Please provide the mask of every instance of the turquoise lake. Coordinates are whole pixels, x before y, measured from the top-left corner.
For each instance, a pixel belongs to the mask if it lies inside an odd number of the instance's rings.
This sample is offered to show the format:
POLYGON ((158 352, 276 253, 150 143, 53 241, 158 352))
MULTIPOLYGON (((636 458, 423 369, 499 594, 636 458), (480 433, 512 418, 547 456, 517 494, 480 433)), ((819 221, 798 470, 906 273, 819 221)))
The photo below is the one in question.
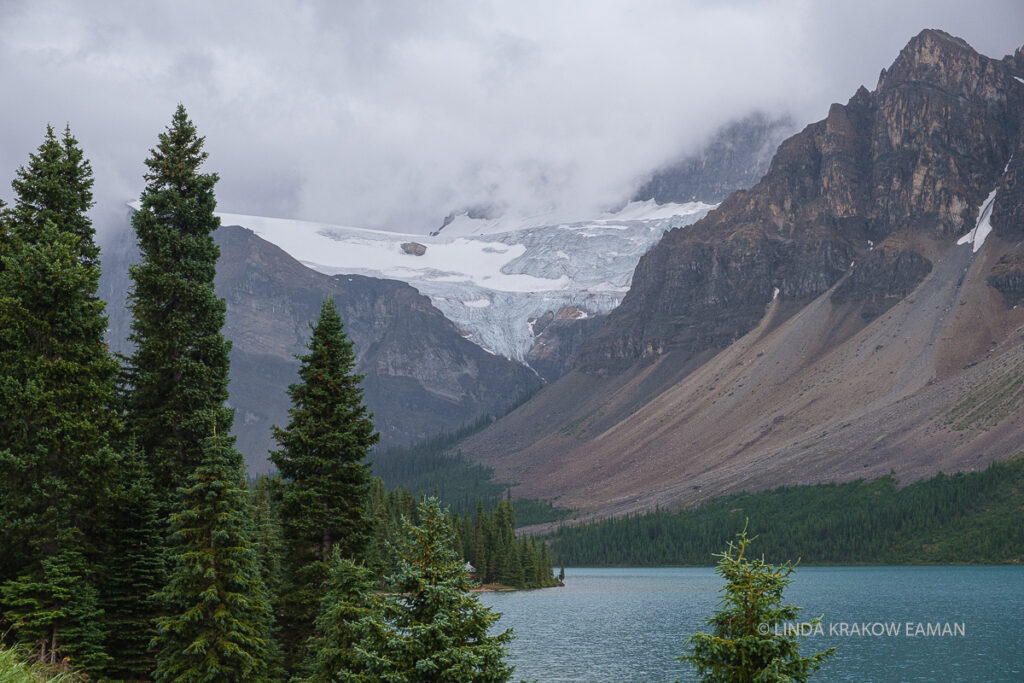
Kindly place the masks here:
MULTIPOLYGON (((800 567, 785 594, 786 602, 803 607, 799 622, 822 616, 822 633, 804 637, 801 650, 806 653, 836 645, 840 649, 811 680, 872 682, 949 681, 1024 682, 1024 567, 800 567)), ((482 594, 483 602, 503 614, 498 627, 513 628, 516 636, 510 648, 510 661, 516 665, 515 681, 615 683, 697 680, 693 669, 672 659, 682 653, 684 639, 705 627, 703 620, 714 612, 722 582, 711 568, 566 569, 565 587, 543 590, 482 594)))

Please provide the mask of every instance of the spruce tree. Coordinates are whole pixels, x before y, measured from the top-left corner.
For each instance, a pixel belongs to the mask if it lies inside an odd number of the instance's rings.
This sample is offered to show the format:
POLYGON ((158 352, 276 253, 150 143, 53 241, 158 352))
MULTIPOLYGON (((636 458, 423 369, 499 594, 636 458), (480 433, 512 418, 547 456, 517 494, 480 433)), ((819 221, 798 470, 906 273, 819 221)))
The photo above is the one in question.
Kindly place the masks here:
POLYGON ((137 680, 148 678, 155 667, 155 658, 149 643, 155 635, 154 619, 158 606, 153 596, 165 585, 163 543, 165 527, 159 516, 159 509, 151 478, 141 453, 132 438, 117 468, 117 479, 112 487, 111 499, 107 502, 109 525, 101 603, 107 635, 106 651, 112 658, 111 665, 105 672, 106 676, 116 679, 137 680))
POLYGON ((92 167, 67 126, 62 139, 58 140, 52 127, 48 124, 43 142, 35 153, 30 155, 30 164, 18 169, 12 185, 18 199, 13 211, 14 224, 23 240, 30 244, 36 244, 46 223, 51 222, 62 232, 78 236, 77 250, 84 265, 99 266, 99 249, 94 242, 94 230, 86 212, 93 206, 92 190, 93 178, 92 167))
POLYGON ((362 619, 359 625, 360 640, 356 649, 359 672, 374 676, 379 680, 425 683, 503 682, 511 678, 514 669, 504 661, 507 643, 513 638, 511 629, 492 636, 487 633, 500 616, 482 605, 476 595, 469 592, 470 585, 463 562, 455 548, 453 530, 435 498, 419 504, 419 525, 407 522, 404 533, 398 544, 399 570, 392 578, 392 592, 378 598, 379 604, 373 616, 362 619))
POLYGON ((97 613, 98 556, 104 532, 101 504, 116 461, 108 436, 118 428, 111 411, 117 367, 102 340, 106 327, 103 302, 96 297, 99 269, 90 221, 84 212, 91 206, 92 171, 68 130, 59 142, 49 127, 41 147, 17 173, 15 207, 5 212, 0 271, 0 472, 0 548, 0 581, 3 585, 0 610, 17 617, 16 637, 32 642, 45 660, 68 657, 94 674, 104 660, 97 613))
MULTIPOLYGON (((726 580, 719 611, 707 620, 711 633, 699 632, 686 640, 688 653, 678 658, 693 665, 704 683, 805 682, 835 651, 835 647, 803 657, 799 652, 799 639, 795 633, 775 633, 777 624, 795 621, 800 608, 782 603, 783 590, 792 580, 793 566, 788 563, 778 566, 769 565, 763 558, 751 560, 746 557, 750 541, 743 530, 720 557, 716 572, 726 580)), ((808 623, 817 624, 820 617, 808 623)))
POLYGON ((127 400, 129 424, 149 464, 156 490, 168 513, 174 495, 200 463, 203 440, 213 433, 229 434, 234 412, 224 404, 228 397, 229 343, 222 335, 226 306, 214 293, 214 279, 219 250, 211 235, 220 222, 214 214, 216 174, 198 171, 208 155, 183 106, 179 105, 168 127, 147 159, 146 185, 132 220, 141 252, 141 261, 130 269, 134 285, 128 297, 133 317, 131 340, 137 345, 128 365, 129 394, 127 400))
POLYGON ((110 659, 103 649, 103 636, 97 590, 90 581, 90 571, 75 539, 76 530, 64 530, 55 542, 59 549, 55 554, 43 556, 39 561, 39 568, 4 583, 0 590, 4 606, 4 616, 14 628, 19 641, 34 646, 41 664, 69 664, 96 676, 110 665, 110 659))
POLYGON ((364 566, 342 556, 336 547, 332 552, 328 578, 320 605, 320 612, 315 622, 316 634, 309 644, 306 667, 309 681, 332 681, 345 680, 354 683, 374 683, 380 679, 370 673, 357 649, 363 642, 368 626, 380 619, 371 571, 364 566))
POLYGON ((373 532, 374 524, 368 513, 370 482, 369 464, 362 462, 379 436, 374 430, 371 417, 362 401, 361 375, 353 373, 356 361, 352 343, 346 337, 333 300, 326 299, 308 342, 309 353, 300 357, 299 382, 288 389, 292 404, 286 429, 274 427, 274 436, 282 448, 270 455, 283 477, 281 515, 287 546, 287 581, 281 598, 280 621, 287 660, 300 661, 303 643, 311 636, 331 554, 336 547, 343 558, 362 558, 373 532))
POLYGON ((269 680, 267 654, 273 650, 270 641, 271 616, 255 549, 251 539, 252 528, 248 517, 248 493, 242 483, 243 458, 226 437, 211 436, 203 441, 200 465, 189 477, 187 486, 180 492, 181 508, 171 516, 173 565, 169 582, 157 597, 168 614, 157 619, 157 635, 151 645, 158 650, 156 680, 191 682, 209 681, 248 682, 269 680))

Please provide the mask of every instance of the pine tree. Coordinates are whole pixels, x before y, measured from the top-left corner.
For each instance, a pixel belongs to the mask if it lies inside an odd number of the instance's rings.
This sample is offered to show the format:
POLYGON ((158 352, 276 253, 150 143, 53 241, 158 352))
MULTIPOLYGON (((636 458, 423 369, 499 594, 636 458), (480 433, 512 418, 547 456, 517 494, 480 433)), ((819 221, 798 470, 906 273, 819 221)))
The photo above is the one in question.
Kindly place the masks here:
POLYGON ((398 573, 392 577, 393 593, 380 598, 379 616, 362 620, 358 663, 361 670, 382 680, 409 682, 501 682, 511 679, 513 668, 505 663, 506 647, 512 636, 511 629, 493 636, 487 633, 499 617, 481 604, 477 596, 469 592, 470 584, 461 559, 454 547, 453 532, 436 499, 431 498, 419 505, 420 525, 408 523, 398 547, 400 561, 398 573))
POLYGON ((220 333, 225 321, 225 302, 214 294, 214 279, 219 250, 211 237, 220 220, 214 215, 216 174, 198 172, 208 155, 202 150, 204 139, 199 137, 183 106, 179 105, 170 124, 145 162, 148 169, 140 209, 131 217, 141 252, 141 261, 130 269, 134 285, 128 300, 134 317, 131 339, 137 346, 128 366, 129 394, 127 398, 130 426, 149 464, 165 513, 171 510, 175 493, 199 466, 204 438, 213 433, 229 434, 234 412, 224 404, 228 397, 229 342, 220 333))
POLYGON ((269 640, 271 617, 247 518, 249 493, 242 486, 242 457, 225 437, 212 436, 204 440, 201 464, 189 478, 189 485, 181 491, 182 508, 171 517, 173 569, 169 582, 158 596, 168 615, 157 619, 157 634, 152 646, 158 650, 156 680, 189 682, 210 681, 269 681, 266 654, 272 650, 269 640))
POLYGON ((361 376, 353 372, 356 361, 352 344, 344 335, 341 319, 331 299, 326 299, 308 345, 309 353, 299 357, 301 383, 290 385, 288 392, 292 402, 287 429, 274 428, 274 436, 282 448, 270 455, 283 477, 281 515, 288 546, 287 561, 288 581, 281 599, 280 620, 287 661, 298 662, 303 644, 312 633, 331 554, 336 547, 343 558, 362 558, 375 526, 368 513, 370 482, 369 465, 363 462, 371 446, 380 438, 362 401, 361 376))
POLYGON ((113 679, 139 680, 147 678, 155 668, 155 657, 149 643, 155 635, 154 616, 158 609, 153 597, 164 584, 163 526, 159 517, 159 509, 149 473, 142 456, 132 438, 117 468, 117 479, 107 504, 109 525, 101 604, 104 610, 104 623, 108 635, 106 649, 113 661, 104 674, 113 679))
MULTIPOLYGON (((790 582, 794 567, 788 563, 777 567, 766 563, 763 559, 747 560, 746 553, 750 542, 744 530, 720 557, 716 572, 726 580, 719 611, 706 622, 713 628, 711 633, 700 632, 686 640, 688 653, 678 658, 693 665, 705 683, 804 682, 835 652, 833 648, 804 657, 799 654, 799 638, 793 633, 775 634, 775 624, 795 621, 800 608, 782 603, 783 590, 790 582)), ((820 622, 820 617, 809 622, 813 624, 820 622)))
POLYGON ((97 558, 104 531, 101 502, 108 497, 106 489, 116 459, 108 438, 118 428, 111 411, 117 367, 102 340, 106 327, 103 302, 96 296, 99 268, 90 222, 85 212, 91 204, 91 171, 69 130, 59 143, 49 127, 43 143, 14 183, 16 206, 5 212, 0 272, 0 472, 0 548, 0 579, 4 612, 20 616, 16 637, 33 642, 44 658, 61 659, 67 655, 94 674, 103 661, 99 624, 91 620, 97 608, 97 558), (29 604, 35 616, 30 618, 23 613, 29 604))

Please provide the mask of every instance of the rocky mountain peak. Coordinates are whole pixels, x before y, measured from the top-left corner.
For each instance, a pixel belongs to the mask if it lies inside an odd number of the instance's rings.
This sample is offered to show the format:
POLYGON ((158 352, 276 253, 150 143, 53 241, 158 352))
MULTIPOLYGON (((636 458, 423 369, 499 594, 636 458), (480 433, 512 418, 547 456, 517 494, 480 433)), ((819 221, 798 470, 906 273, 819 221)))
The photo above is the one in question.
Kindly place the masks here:
MULTIPOLYGON (((1020 148, 1024 84, 1016 81, 1016 60, 994 60, 974 52, 963 40, 930 29, 911 39, 872 93, 861 87, 846 104, 833 104, 826 119, 810 125, 779 146, 763 179, 748 191, 734 193, 705 218, 688 228, 672 230, 637 266, 631 290, 600 333, 579 351, 582 370, 612 373, 641 358, 655 357, 677 347, 696 353, 726 346, 757 325, 777 288, 782 299, 808 301, 828 290, 857 266, 859 270, 842 296, 863 302, 867 319, 879 314, 912 289, 931 269, 931 260, 920 240, 950 245, 974 227, 980 208, 993 189, 1002 185, 1012 195, 1007 179, 1024 160, 1024 150, 1008 169, 1013 152, 1020 148)), ((1015 215, 1012 206, 995 202, 993 225, 1015 215)))
MULTIPOLYGON (((624 301, 580 348, 574 369, 519 409, 466 442, 462 450, 521 486, 519 495, 553 498, 603 516, 701 500, 712 494, 780 485, 869 478, 895 472, 901 481, 977 467, 1020 452, 1024 436, 1024 100, 1024 53, 997 60, 976 53, 962 40, 938 31, 924 31, 909 42, 872 92, 864 88, 780 145, 760 183, 728 196, 717 209, 689 227, 672 230, 640 260, 624 301)), ((554 342, 544 348, 551 361, 567 357, 554 342)))
POLYGON ((882 92, 899 87, 904 84, 920 82, 942 89, 952 94, 968 97, 999 98, 999 92, 992 80, 995 70, 990 63, 994 61, 978 53, 965 41, 940 30, 926 29, 910 40, 890 67, 882 71, 876 90, 882 92))

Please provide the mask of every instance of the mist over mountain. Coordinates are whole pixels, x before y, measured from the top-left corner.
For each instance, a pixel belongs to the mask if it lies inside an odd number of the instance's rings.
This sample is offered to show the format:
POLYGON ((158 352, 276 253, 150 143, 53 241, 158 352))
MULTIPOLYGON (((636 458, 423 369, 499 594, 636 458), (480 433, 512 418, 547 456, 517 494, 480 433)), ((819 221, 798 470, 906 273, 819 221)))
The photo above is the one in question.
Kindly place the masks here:
POLYGON ((797 126, 790 116, 771 117, 763 112, 756 112, 722 126, 698 152, 659 169, 639 187, 633 197, 634 201, 653 200, 660 204, 694 201, 716 204, 736 190, 748 189, 758 182, 766 171, 778 145, 796 131, 797 126))

